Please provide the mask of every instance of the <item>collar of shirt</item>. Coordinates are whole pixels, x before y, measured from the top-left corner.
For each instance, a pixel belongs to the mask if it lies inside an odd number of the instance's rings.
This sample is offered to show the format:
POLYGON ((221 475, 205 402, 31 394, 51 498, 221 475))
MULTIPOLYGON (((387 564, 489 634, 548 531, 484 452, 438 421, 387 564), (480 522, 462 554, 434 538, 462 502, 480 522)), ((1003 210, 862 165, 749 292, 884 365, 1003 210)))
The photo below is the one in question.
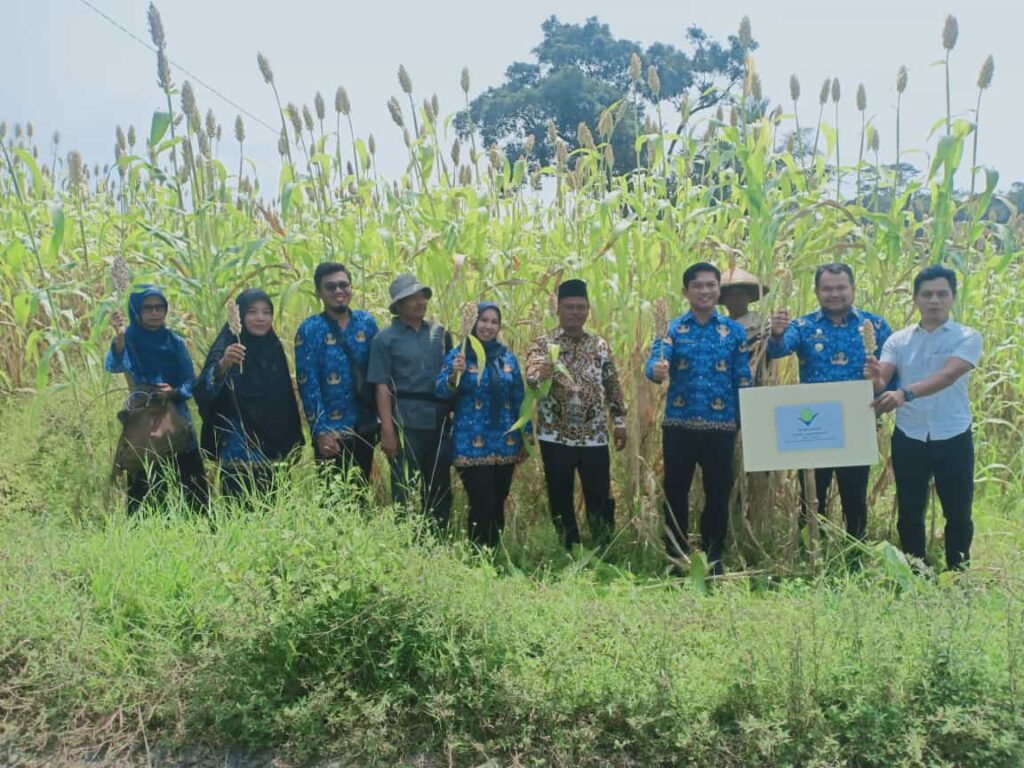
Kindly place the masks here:
POLYGON ((392 328, 402 329, 405 328, 418 333, 424 330, 430 330, 432 323, 425 319, 421 322, 421 327, 417 330, 411 325, 407 323, 397 316, 392 318, 391 325, 392 328))
POLYGON ((915 335, 919 333, 930 334, 952 330, 955 330, 960 326, 951 316, 946 322, 932 331, 928 331, 922 327, 919 323, 914 326, 913 332, 915 335))
MULTIPOLYGON (((701 325, 690 309, 680 317, 680 324, 687 323, 697 325, 701 325)), ((721 323, 724 318, 716 309, 712 309, 708 322, 721 323)))
MULTIPOLYGON (((861 311, 856 306, 852 306, 847 315, 842 322, 834 327, 844 327, 848 324, 851 317, 856 320, 859 325, 862 321, 861 311)), ((815 320, 818 322, 827 322, 834 325, 830 319, 828 318, 823 309, 819 309, 814 315, 815 320)))
POLYGON ((559 342, 563 340, 569 341, 575 343, 580 343, 588 339, 591 335, 584 329, 579 337, 569 336, 560 326, 551 334, 552 341, 559 342))

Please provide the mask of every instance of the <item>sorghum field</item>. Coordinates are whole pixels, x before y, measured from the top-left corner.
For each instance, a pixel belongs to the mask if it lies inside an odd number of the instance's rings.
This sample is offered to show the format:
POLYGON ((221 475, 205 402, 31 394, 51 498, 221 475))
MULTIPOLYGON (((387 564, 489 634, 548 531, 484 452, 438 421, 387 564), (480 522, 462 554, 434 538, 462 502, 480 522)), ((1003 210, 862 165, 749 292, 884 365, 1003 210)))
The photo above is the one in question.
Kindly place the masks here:
MULTIPOLYGON (((408 169, 398 180, 377 176, 373 136, 359 136, 344 88, 330 102, 277 92, 271 64, 261 54, 252 69, 281 113, 281 175, 245 163, 245 126, 203 111, 189 82, 172 82, 160 16, 150 11, 159 82, 151 126, 116 127, 117 154, 98 167, 20 124, 0 124, 0 743, 18 760, 91 757, 112 762, 149 759, 160 749, 243 750, 299 763, 333 756, 347 764, 533 765, 1016 766, 1023 762, 1024 512, 1024 401, 1022 217, 1000 194, 995 170, 977 169, 973 194, 954 188, 955 173, 973 154, 978 127, 937 104, 933 137, 892 137, 883 158, 878 131, 865 120, 861 135, 839 136, 827 119, 837 109, 864 111, 868 94, 834 80, 806 95, 795 75, 783 105, 763 101, 751 56, 744 86, 718 113, 671 114, 652 108, 635 147, 639 170, 616 177, 607 141, 636 102, 656 100, 657 79, 636 60, 629 90, 596 124, 559 138, 553 166, 515 157, 455 135, 444 105, 416 93, 404 68, 389 110, 408 147, 408 169), (169 325, 186 336, 198 365, 223 321, 225 303, 246 286, 264 287, 277 301, 276 328, 285 339, 316 306, 310 275, 328 258, 349 264, 358 291, 354 303, 384 319, 390 277, 409 270, 436 289, 431 312, 455 328, 464 302, 488 297, 505 307, 504 339, 521 354, 532 336, 553 325, 550 298, 561 277, 582 276, 591 284, 592 329, 611 341, 629 403, 629 446, 613 464, 619 533, 608 553, 562 553, 550 527, 536 459, 518 470, 503 551, 485 561, 461 542, 464 517, 453 522, 452 541, 430 541, 388 509, 383 476, 365 500, 352 490, 326 494, 306 461, 293 468, 285 491, 248 516, 215 501, 212 520, 194 520, 176 511, 128 520, 109 470, 124 382, 102 371, 111 311, 122 302, 109 276, 118 257, 127 263, 133 282, 157 282, 172 301, 169 325), (871 482, 870 545, 851 545, 828 523, 820 544, 796 528, 795 477, 780 473, 738 495, 726 578, 707 583, 697 561, 689 579, 667 579, 661 549, 659 391, 642 377, 656 299, 682 312, 681 271, 697 259, 742 266, 772 286, 760 309, 811 310, 813 267, 841 259, 857 271, 858 302, 901 327, 911 320, 909 279, 923 264, 946 261, 963 275, 955 316, 984 333, 985 355, 971 382, 978 444, 975 565, 967 575, 915 576, 896 550, 886 420, 879 431, 883 462, 871 482), (929 167, 910 179, 893 169, 900 144, 928 149, 929 167), (835 167, 837 141, 861 146, 856 166, 835 167), (845 567, 853 549, 862 549, 860 570, 845 567)), ((795 381, 795 365, 774 367, 768 385, 795 381)), ((940 553, 941 514, 934 514, 931 547, 940 553)), ((942 40, 945 55, 956 45, 948 20, 942 40)), ((982 68, 978 103, 993 74, 982 68)), ((897 94, 914 86, 899 72, 897 94)))

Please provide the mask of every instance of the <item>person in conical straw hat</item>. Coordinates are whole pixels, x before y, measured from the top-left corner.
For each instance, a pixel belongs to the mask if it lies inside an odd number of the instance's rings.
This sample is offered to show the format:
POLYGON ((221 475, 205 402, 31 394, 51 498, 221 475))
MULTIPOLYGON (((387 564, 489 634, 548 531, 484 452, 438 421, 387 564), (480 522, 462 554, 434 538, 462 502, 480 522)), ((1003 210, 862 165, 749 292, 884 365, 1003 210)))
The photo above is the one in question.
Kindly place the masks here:
POLYGON ((759 312, 749 310, 749 305, 757 301, 769 292, 769 288, 762 285, 756 276, 740 267, 732 266, 723 272, 721 277, 719 304, 724 305, 728 311, 729 317, 742 325, 746 329, 749 342, 761 333, 763 317, 759 312))

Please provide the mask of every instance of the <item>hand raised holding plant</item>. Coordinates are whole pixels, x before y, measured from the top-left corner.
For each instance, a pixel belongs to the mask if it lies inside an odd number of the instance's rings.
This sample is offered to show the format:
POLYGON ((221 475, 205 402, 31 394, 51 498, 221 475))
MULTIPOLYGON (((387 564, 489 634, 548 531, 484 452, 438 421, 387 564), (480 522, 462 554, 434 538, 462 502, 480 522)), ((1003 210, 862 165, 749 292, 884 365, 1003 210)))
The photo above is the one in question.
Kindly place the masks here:
POLYGON ((117 309, 112 312, 110 319, 111 324, 115 332, 117 338, 123 342, 124 335, 126 330, 126 323, 123 311, 119 309, 117 309))
POLYGON ((466 360, 464 351, 460 351, 453 360, 452 365, 452 372, 448 378, 448 386, 452 389, 456 389, 463 373, 466 371, 466 360))
POLYGON ((790 324, 790 317, 787 309, 778 309, 772 316, 771 326, 772 328, 772 336, 777 338, 783 336, 790 324))
POLYGON ((239 343, 234 343, 227 347, 218 365, 219 372, 220 376, 224 376, 232 366, 237 366, 241 369, 244 362, 246 351, 245 346, 239 343))
POLYGON ((537 365, 536 369, 538 381, 545 381, 549 379, 553 376, 553 370, 554 370, 552 361, 548 358, 543 358, 537 365))
POLYGON ((669 372, 669 361, 666 359, 661 359, 654 363, 653 372, 654 382, 661 383, 667 379, 669 372))
POLYGON ((112 313, 110 318, 111 324, 115 332, 114 345, 115 350, 119 355, 123 352, 125 345, 125 336, 126 326, 124 314, 121 309, 115 309, 112 313))

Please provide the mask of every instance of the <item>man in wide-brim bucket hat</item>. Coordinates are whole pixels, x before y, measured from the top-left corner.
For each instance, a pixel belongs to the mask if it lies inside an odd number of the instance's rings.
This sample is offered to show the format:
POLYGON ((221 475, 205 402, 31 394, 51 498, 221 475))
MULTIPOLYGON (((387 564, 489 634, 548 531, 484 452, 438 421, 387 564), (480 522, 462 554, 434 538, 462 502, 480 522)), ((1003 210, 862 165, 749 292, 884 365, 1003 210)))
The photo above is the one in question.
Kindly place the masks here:
POLYGON ((391 323, 374 337, 370 348, 367 381, 374 385, 380 423, 380 445, 390 462, 392 500, 396 504, 414 503, 417 497, 424 513, 429 515, 439 533, 446 531, 451 508, 451 488, 450 479, 451 445, 447 402, 436 398, 435 385, 447 353, 452 347, 451 336, 440 323, 427 319, 428 304, 433 292, 412 274, 404 273, 394 279, 389 288, 391 323))
POLYGON ((414 295, 423 291, 427 299, 431 298, 433 293, 431 288, 422 284, 413 274, 404 273, 395 278, 390 285, 389 289, 391 301, 389 308, 389 312, 393 315, 397 314, 397 304, 404 299, 414 295))

